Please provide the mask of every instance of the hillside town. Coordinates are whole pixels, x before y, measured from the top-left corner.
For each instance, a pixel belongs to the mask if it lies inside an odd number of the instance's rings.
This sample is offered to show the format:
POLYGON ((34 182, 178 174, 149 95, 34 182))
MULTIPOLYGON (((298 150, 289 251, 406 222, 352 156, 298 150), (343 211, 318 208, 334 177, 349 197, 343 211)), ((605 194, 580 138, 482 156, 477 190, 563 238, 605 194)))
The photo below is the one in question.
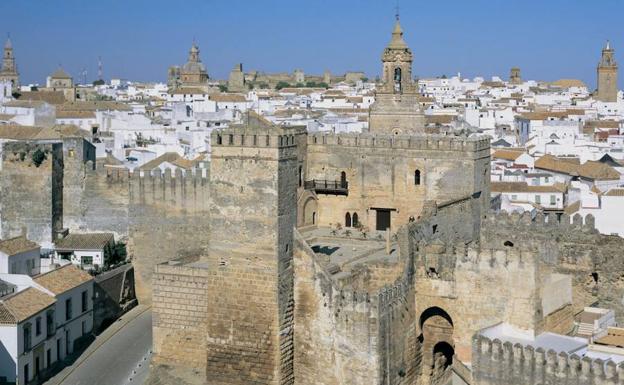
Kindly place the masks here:
POLYGON ((159 82, 148 83, 102 76, 89 83, 55 65, 38 84, 24 84, 19 74, 20 48, 6 39, 0 73, 0 346, 0 383, 43 383, 69 367, 114 322, 140 304, 153 313, 153 359, 147 384, 476 384, 565 384, 550 372, 601 377, 604 385, 624 380, 624 345, 622 265, 624 197, 624 94, 618 87, 616 48, 609 42, 585 54, 596 58, 596 85, 575 79, 525 80, 519 67, 497 76, 466 78, 461 75, 412 78, 412 57, 397 14, 378 77, 360 72, 309 74, 300 69, 282 73, 266 73, 235 62, 227 80, 211 77, 211 51, 193 40, 189 47, 174 47, 179 64, 172 64, 159 82), (222 298, 238 295, 234 306, 222 298))

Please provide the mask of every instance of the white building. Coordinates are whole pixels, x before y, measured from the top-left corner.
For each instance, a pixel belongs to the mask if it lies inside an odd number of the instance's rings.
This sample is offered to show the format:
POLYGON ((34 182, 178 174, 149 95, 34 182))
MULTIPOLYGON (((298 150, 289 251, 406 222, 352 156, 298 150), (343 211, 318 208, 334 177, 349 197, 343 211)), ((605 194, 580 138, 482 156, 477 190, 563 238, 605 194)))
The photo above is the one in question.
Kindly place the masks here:
POLYGON ((20 236, 0 241, 0 273, 5 274, 23 274, 33 276, 40 273, 40 245, 27 239, 25 236, 20 236))
POLYGON ((45 370, 63 359, 75 349, 93 330, 93 309, 94 279, 87 273, 70 264, 47 273, 30 278, 24 275, 2 274, 0 279, 16 287, 16 291, 0 298, 0 377, 5 377, 8 382, 23 384, 37 379, 41 380, 45 378, 45 370))
POLYGON ((82 234, 72 233, 55 243, 55 255, 56 259, 64 259, 69 260, 74 264, 79 266, 84 269, 90 270, 97 266, 102 267, 106 265, 106 248, 114 246, 114 235, 111 233, 92 233, 82 234))

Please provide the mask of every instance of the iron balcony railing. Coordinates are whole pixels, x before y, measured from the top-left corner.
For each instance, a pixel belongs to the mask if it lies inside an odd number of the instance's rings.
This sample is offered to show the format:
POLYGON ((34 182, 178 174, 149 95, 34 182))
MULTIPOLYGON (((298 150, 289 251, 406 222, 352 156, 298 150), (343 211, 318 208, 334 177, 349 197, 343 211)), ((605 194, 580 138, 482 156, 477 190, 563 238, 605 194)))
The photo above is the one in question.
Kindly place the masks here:
POLYGON ((309 181, 305 181, 304 184, 305 189, 309 190, 313 190, 317 193, 323 194, 348 195, 348 181, 341 181, 319 180, 314 179, 309 181))

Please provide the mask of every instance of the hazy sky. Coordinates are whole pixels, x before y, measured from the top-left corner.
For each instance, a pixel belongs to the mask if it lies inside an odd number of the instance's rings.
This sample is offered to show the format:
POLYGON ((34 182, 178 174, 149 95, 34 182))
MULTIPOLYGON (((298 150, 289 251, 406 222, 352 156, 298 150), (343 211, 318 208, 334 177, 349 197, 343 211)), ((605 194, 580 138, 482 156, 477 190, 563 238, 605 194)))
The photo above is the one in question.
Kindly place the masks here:
MULTIPOLYGON (((225 78, 235 63, 242 62, 245 70, 255 69, 269 72, 286 71, 301 68, 308 73, 322 73, 326 68, 335 74, 358 69, 373 77, 380 72, 380 53, 389 40, 394 20, 396 0, 117 0, 0 0, 1 30, 10 32, 23 83, 44 83, 47 75, 61 65, 76 79, 85 67, 90 81, 96 77, 98 56, 102 56, 105 78, 117 77, 145 81, 166 81, 167 66, 185 63, 193 37, 200 46, 202 59, 211 77, 225 78)), ((553 80, 560 78, 579 78, 593 88, 595 84, 595 68, 606 39, 610 39, 618 60, 624 67, 624 0, 464 0, 444 1, 401 0, 400 11, 405 39, 414 52, 414 74, 423 78, 460 73, 464 76, 508 76, 510 66, 520 66, 524 79, 553 80)), ((620 78, 620 89, 624 84, 624 73, 620 78)))

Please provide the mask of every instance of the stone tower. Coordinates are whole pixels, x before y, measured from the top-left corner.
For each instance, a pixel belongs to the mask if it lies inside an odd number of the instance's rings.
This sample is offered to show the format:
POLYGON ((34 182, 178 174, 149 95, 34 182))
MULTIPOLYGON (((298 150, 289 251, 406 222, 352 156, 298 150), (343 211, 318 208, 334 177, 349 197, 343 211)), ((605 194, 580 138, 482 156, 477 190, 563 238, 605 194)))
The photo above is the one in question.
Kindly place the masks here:
POLYGON ((17 91, 19 87, 19 75, 17 69, 13 52, 12 43, 9 36, 5 43, 4 48, 2 65, 2 69, 0 71, 0 81, 7 81, 11 82, 14 91, 17 91))
POLYGON ((617 86, 617 77, 618 67, 614 57, 614 51, 611 47, 608 40, 604 49, 603 47, 601 59, 597 68, 597 90, 595 96, 596 99, 603 102, 617 102, 617 95, 618 91, 617 86))
POLYGON ((243 67, 242 63, 237 63, 231 71, 229 77, 227 85, 228 91, 233 92, 243 92, 246 90, 246 86, 245 75, 243 71, 243 67))
POLYGON ((284 385, 293 383, 293 336, 292 323, 293 301, 293 230, 296 223, 296 205, 298 180, 296 135, 303 133, 303 128, 291 127, 285 128, 276 126, 255 113, 250 112, 245 122, 226 131, 212 133, 211 179, 210 234, 209 256, 206 261, 212 270, 208 290, 207 351, 207 375, 209 384, 265 384, 284 385))
POLYGON ((514 68, 511 68, 509 82, 512 84, 521 84, 522 82, 521 76, 521 72, 520 68, 516 67, 512 67, 514 68))
POLYGON ((390 42, 382 54, 382 84, 376 92, 376 101, 371 108, 369 119, 369 131, 377 133, 410 134, 424 132, 424 116, 419 106, 417 98, 417 88, 412 78, 412 68, 413 56, 411 51, 404 40, 398 14, 390 42))

